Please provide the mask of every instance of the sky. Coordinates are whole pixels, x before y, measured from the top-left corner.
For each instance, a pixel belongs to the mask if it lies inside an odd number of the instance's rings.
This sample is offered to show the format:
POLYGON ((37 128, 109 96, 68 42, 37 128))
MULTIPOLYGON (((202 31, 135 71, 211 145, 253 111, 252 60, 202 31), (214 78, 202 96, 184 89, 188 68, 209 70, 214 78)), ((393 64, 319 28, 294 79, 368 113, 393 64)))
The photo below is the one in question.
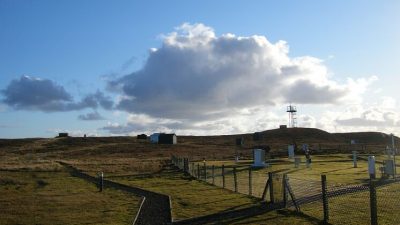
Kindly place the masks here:
POLYGON ((288 124, 287 104, 297 106, 297 126, 323 129, 329 132, 348 132, 371 131, 400 134, 399 92, 400 72, 398 62, 400 52, 400 1, 310 1, 231 1, 93 1, 0 0, 0 138, 53 137, 59 132, 67 132, 74 136, 109 136, 159 132, 174 132, 180 135, 210 135, 248 133, 278 128, 282 124, 288 124))

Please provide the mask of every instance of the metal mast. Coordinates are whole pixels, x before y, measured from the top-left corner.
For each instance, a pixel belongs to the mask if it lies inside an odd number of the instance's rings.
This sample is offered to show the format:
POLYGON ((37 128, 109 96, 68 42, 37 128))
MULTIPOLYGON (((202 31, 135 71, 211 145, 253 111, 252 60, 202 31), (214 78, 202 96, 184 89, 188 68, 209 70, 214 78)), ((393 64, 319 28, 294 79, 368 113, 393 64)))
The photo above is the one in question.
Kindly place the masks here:
POLYGON ((292 106, 291 103, 288 107, 287 105, 287 111, 289 115, 289 127, 292 128, 296 127, 297 125, 297 119, 296 115, 297 111, 296 106, 292 106))

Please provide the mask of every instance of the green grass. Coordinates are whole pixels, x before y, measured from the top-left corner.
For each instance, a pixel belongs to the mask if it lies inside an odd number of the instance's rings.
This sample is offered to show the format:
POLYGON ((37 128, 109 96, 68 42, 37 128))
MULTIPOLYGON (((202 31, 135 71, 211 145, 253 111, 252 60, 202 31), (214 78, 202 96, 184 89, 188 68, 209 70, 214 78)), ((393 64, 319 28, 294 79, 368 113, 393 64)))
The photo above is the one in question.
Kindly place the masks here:
POLYGON ((103 192, 99 192, 95 185, 71 176, 65 172, 36 172, 32 171, 16 172, 11 172, 1 171, 0 180, 0 224, 126 224, 131 223, 138 210, 140 198, 115 190, 107 189, 103 192))
POLYGON ((112 179, 114 181, 142 188, 171 196, 174 219, 184 219, 216 213, 236 209, 247 207, 258 203, 257 199, 249 197, 245 195, 239 194, 201 182, 183 176, 183 174, 179 172, 163 172, 152 176, 142 177, 118 177, 112 179))
MULTIPOLYGON (((122 183, 147 189, 153 191, 171 196, 174 220, 178 220, 207 215, 237 209, 248 207, 259 203, 259 200, 254 198, 210 185, 200 181, 189 179, 179 172, 165 172, 145 177, 125 177, 113 178, 113 180, 122 183)), ((294 213, 288 210, 283 210, 278 212, 274 211, 262 214, 251 218, 243 217, 214 221, 206 224, 293 224, 318 224, 319 221, 314 218, 301 214, 294 213)))

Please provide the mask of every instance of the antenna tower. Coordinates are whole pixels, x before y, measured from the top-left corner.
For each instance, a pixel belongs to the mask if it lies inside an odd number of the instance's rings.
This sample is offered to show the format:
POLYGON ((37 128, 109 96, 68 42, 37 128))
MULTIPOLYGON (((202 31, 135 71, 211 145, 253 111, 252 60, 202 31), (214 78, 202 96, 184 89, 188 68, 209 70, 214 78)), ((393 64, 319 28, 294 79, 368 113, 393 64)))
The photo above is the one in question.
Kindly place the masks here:
POLYGON ((296 106, 292 106, 291 103, 288 107, 287 105, 287 111, 289 115, 289 127, 292 128, 296 127, 297 125, 297 119, 296 115, 297 111, 296 106))

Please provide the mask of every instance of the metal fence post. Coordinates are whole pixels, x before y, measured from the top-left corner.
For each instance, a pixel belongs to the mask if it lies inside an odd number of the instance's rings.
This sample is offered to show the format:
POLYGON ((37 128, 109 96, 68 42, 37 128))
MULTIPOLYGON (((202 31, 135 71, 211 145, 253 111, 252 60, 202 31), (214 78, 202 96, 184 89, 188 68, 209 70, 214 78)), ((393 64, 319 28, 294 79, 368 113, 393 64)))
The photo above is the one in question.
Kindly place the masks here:
POLYGON ((238 192, 237 181, 236 167, 233 167, 233 171, 234 181, 234 191, 237 192, 238 192))
POLYGON ((371 221, 371 225, 376 225, 378 224, 377 209, 377 200, 376 191, 375 182, 371 180, 370 183, 370 207, 371 221))
POLYGON ((251 197, 252 193, 252 168, 250 165, 249 170, 249 194, 251 197))
POLYGON ((215 167, 216 166, 212 165, 212 184, 215 185, 215 167))
POLYGON ((329 208, 328 201, 327 190, 327 186, 326 175, 322 174, 321 177, 321 186, 322 192, 323 210, 323 214, 324 220, 323 218, 324 223, 327 223, 329 219, 329 208))
POLYGON ((225 188, 225 169, 223 164, 221 170, 222 168, 222 187, 225 188))

